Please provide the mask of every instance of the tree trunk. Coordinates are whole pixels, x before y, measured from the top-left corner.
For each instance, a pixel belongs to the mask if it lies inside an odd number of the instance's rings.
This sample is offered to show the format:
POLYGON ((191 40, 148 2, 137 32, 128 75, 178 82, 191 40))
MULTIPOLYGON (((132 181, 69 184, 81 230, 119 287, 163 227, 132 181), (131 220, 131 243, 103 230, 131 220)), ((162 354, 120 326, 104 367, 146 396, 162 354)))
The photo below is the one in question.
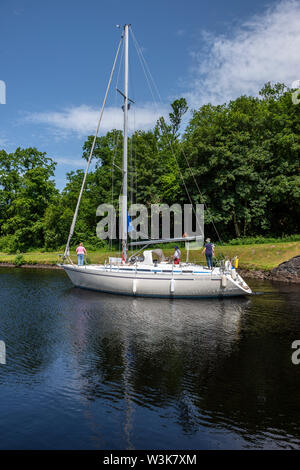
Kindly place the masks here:
POLYGON ((237 221, 235 211, 233 211, 233 217, 235 232, 238 239, 240 236, 240 227, 237 221))
MULTIPOLYGON (((247 224, 247 219, 245 214, 244 219, 244 224, 243 235, 245 238, 246 234, 247 224)), ((247 209, 247 201, 245 201, 245 209, 247 209)), ((246 210, 245 213, 246 215, 246 210)))

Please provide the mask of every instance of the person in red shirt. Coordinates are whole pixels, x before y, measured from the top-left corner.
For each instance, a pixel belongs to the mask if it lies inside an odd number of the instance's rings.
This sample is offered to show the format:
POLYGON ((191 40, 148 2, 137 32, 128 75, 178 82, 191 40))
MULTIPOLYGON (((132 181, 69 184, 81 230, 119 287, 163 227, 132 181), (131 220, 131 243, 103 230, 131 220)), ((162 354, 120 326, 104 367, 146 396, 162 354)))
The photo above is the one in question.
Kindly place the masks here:
POLYGON ((84 255, 88 254, 87 253, 86 249, 84 248, 83 243, 79 243, 81 244, 77 247, 76 251, 78 259, 78 266, 82 266, 84 263, 84 255))

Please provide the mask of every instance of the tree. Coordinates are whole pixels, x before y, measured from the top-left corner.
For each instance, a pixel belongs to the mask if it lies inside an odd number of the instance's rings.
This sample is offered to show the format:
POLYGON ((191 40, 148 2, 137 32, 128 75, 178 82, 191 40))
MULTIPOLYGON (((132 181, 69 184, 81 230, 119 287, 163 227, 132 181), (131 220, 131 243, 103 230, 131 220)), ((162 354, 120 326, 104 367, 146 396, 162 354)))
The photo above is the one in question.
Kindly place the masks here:
POLYGON ((23 149, 19 148, 13 153, 8 155, 2 152, 1 157, 1 184, 0 199, 4 208, 1 219, 1 235, 12 235, 12 247, 13 251, 18 249, 23 251, 31 247, 43 246, 44 242, 43 229, 43 217, 49 203, 58 193, 55 187, 55 182, 49 179, 54 176, 55 163, 43 153, 34 148, 23 149))
POLYGON ((188 108, 187 103, 185 98, 181 98, 179 99, 174 101, 171 105, 173 112, 168 114, 171 122, 172 129, 173 135, 177 135, 182 119, 183 115, 188 111, 188 108))
MULTIPOLYGON (((295 214, 299 214, 299 109, 291 104, 291 94, 283 88, 282 84, 276 84, 273 89, 268 83, 261 92, 261 99, 243 96, 225 105, 220 106, 204 105, 199 110, 194 112, 183 139, 183 154, 187 156, 197 183, 201 191, 201 196, 191 189, 194 200, 198 199, 207 204, 206 219, 208 223, 214 220, 226 236, 237 236, 270 233, 278 235, 299 231, 299 224, 295 222, 295 214)), ((192 177, 187 170, 185 176, 188 187, 196 187, 192 177)), ((186 161, 182 156, 181 164, 183 169, 186 161)))

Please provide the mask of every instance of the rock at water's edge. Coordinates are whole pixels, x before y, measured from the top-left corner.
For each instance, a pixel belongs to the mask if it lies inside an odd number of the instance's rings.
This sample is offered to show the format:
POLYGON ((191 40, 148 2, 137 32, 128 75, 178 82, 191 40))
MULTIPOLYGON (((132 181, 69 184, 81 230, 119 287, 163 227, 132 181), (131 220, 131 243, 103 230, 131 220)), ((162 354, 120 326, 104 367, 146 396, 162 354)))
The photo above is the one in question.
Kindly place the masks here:
POLYGON ((271 271, 253 270, 239 269, 239 273, 242 277, 249 278, 264 280, 278 281, 292 283, 300 283, 300 255, 294 257, 289 260, 282 263, 271 271))
POLYGON ((271 271, 271 274, 270 272, 272 278, 278 280, 294 282, 299 282, 300 280, 300 255, 294 257, 289 260, 282 263, 271 271))

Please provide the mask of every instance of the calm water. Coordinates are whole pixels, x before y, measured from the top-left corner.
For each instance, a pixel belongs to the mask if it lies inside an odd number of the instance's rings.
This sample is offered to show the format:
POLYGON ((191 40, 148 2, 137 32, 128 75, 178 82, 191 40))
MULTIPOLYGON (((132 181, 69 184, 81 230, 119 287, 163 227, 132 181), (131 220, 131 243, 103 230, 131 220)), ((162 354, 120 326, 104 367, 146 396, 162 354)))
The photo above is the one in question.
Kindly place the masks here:
POLYGON ((6 365, 0 365, 0 449, 187 449, 300 448, 300 367, 291 363, 291 343, 300 337, 300 286, 249 282, 253 289, 266 293, 249 298, 204 301, 138 299, 100 294, 73 288, 63 271, 8 269, 0 268, 0 339, 6 342, 6 365))

